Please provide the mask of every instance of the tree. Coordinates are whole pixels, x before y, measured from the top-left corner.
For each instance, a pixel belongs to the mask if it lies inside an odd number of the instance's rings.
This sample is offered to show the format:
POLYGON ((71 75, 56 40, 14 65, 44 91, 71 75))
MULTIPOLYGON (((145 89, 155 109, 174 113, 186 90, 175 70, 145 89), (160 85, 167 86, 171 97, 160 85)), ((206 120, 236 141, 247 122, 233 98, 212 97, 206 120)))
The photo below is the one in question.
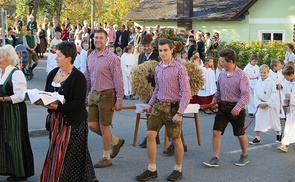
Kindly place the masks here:
MULTIPOLYGON (((140 0, 84 0, 85 1, 77 0, 12 0, 16 2, 16 11, 17 15, 21 16, 21 19, 24 20, 31 14, 35 17, 37 22, 39 16, 40 17, 44 16, 51 17, 56 16, 59 21, 67 17, 72 21, 72 23, 76 20, 88 20, 90 23, 91 15, 91 2, 93 1, 94 13, 94 20, 101 23, 106 22, 110 22, 119 24, 126 23, 121 21, 122 17, 132 9, 137 6, 140 0)), ((11 2, 11 0, 5 0, 8 2, 11 2)))
POLYGON ((16 0, 17 5, 16 8, 16 13, 24 19, 25 15, 27 18, 27 20, 29 16, 32 15, 36 18, 37 18, 36 16, 38 11, 39 3, 40 5, 40 0, 16 0))
POLYGON ((108 22, 112 22, 113 24, 128 23, 126 22, 122 22, 121 20, 129 11, 137 6, 140 1, 141 0, 105 0, 104 2, 105 4, 104 21, 108 22))
POLYGON ((64 8, 64 0, 41 0, 40 3, 39 8, 41 16, 42 15, 49 16, 50 18, 55 16, 59 22, 62 12, 64 8))

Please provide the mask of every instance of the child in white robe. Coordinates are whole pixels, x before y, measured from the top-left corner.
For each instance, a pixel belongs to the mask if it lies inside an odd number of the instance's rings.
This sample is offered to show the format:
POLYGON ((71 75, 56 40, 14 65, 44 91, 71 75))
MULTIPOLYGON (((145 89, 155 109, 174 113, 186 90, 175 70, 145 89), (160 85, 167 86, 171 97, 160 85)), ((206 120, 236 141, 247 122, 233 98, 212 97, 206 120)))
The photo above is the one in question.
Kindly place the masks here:
POLYGON ((277 95, 279 95, 279 100, 277 101, 280 105, 279 114, 280 114, 280 118, 285 118, 285 114, 282 105, 283 107, 283 87, 285 80, 285 79, 281 71, 282 66, 280 61, 278 60, 272 60, 270 64, 271 69, 269 73, 269 77, 276 83, 277 95))
MULTIPOLYGON (((204 87, 200 90, 199 91, 197 95, 197 103, 201 105, 206 104, 210 104, 212 101, 217 89, 215 79, 214 65, 214 61, 213 57, 209 56, 206 60, 203 68, 202 68, 204 79, 205 77, 205 83, 204 87)), ((207 114, 208 114, 212 113, 208 110, 210 109, 207 109, 203 111, 207 114)), ((217 112, 217 108, 210 108, 213 112, 217 112)))
POLYGON ((263 64, 260 68, 260 77, 261 77, 257 82, 254 88, 254 103, 256 108, 255 121, 255 126, 254 130, 256 134, 256 135, 253 141, 249 142, 251 144, 259 144, 260 142, 260 133, 262 132, 266 132, 270 129, 274 129, 277 133, 277 142, 281 141, 281 129, 279 115, 279 103, 278 101, 279 97, 277 93, 276 86, 275 82, 268 76, 269 74, 269 68, 270 67, 265 64, 263 64))
POLYGON ((132 69, 136 66, 136 62, 135 57, 132 52, 133 52, 133 48, 131 45, 127 45, 124 50, 124 52, 122 56, 121 57, 121 65, 123 78, 124 90, 124 96, 125 98, 129 97, 133 100, 134 99, 133 96, 131 83, 131 79, 132 69))
POLYGON ((80 70, 81 68, 81 55, 80 54, 82 50, 82 47, 80 46, 78 47, 77 48, 77 55, 74 62, 74 66, 79 70, 82 71, 80 70))
POLYGON ((282 140, 280 146, 278 146, 278 149, 284 152, 288 152, 288 145, 292 143, 295 143, 295 80, 294 67, 290 66, 285 66, 282 72, 286 80, 286 82, 283 87, 284 97, 284 105, 288 105, 290 110, 286 112, 286 121, 282 140))
POLYGON ((51 70, 52 70, 57 67, 56 56, 57 56, 56 53, 55 45, 53 45, 52 47, 51 45, 50 52, 49 51, 47 59, 47 63, 46 70, 47 74, 49 74, 51 70))
POLYGON ((257 65, 258 61, 258 56, 256 54, 252 54, 250 58, 250 62, 248 63, 244 69, 244 71, 247 75, 250 81, 250 101, 248 105, 247 106, 248 115, 253 116, 254 112, 255 112, 256 108, 254 104, 254 88, 257 81, 259 77, 259 66, 257 65))
POLYGON ((83 74, 84 73, 86 69, 86 63, 88 55, 89 44, 87 42, 83 42, 82 47, 83 47, 80 53, 80 61, 81 63, 80 70, 83 74))

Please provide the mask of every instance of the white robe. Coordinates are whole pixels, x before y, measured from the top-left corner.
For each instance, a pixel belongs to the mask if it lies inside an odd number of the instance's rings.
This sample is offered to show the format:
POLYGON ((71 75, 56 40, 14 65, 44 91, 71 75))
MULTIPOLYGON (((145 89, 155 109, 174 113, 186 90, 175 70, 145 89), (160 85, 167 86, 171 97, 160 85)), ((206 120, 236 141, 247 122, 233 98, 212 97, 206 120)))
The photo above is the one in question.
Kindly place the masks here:
POLYGON ((295 53, 291 52, 293 53, 287 52, 286 51, 284 63, 286 64, 287 63, 290 61, 295 62, 295 53))
POLYGON ((124 53, 123 54, 121 57, 121 65, 123 78, 124 88, 124 95, 127 96, 132 95, 132 91, 131 80, 132 69, 136 66, 136 61, 135 56, 131 53, 132 54, 124 53))
POLYGON ((57 40, 58 39, 54 38, 53 39, 50 43, 49 49, 53 48, 52 47, 52 46, 56 46, 58 44, 62 42, 62 40, 61 39, 57 40))
POLYGON ((80 70, 83 74, 86 70, 86 64, 88 51, 87 51, 83 49, 82 50, 80 54, 81 58, 81 65, 80 70))
POLYGON ((277 102, 279 98, 278 93, 277 95, 276 85, 274 81, 270 78, 268 76, 268 78, 264 80, 260 79, 257 81, 254 90, 254 103, 256 108, 258 107, 255 117, 255 124, 254 131, 258 131, 265 132, 269 130, 269 129, 273 129, 276 131, 281 131, 280 121, 279 114, 279 102, 277 102), (263 103, 266 103, 268 106, 264 109, 260 108, 259 105, 263 103))
POLYGON ((199 90, 198 94, 197 95, 201 97, 205 97, 210 96, 215 94, 217 89, 215 79, 215 74, 213 69, 212 68, 208 68, 204 67, 202 68, 203 74, 204 79, 205 77, 205 83, 203 89, 199 90))
POLYGON ((81 67, 81 55, 77 53, 77 55, 74 62, 74 65, 79 71, 81 67))
POLYGON ((56 54, 56 53, 49 52, 47 59, 47 63, 46 72, 48 73, 52 70, 57 67, 57 64, 55 59, 57 55, 56 54))
MULTIPOLYGON (((275 71, 271 70, 270 69, 269 76, 276 84, 277 85, 281 85, 283 88, 284 82, 285 84, 285 79, 281 71, 273 72, 275 71)), ((279 95, 279 100, 276 102, 280 103, 280 108, 279 112, 280 114, 280 118, 285 118, 285 114, 282 106, 283 104, 283 90, 281 89, 282 90, 277 90, 277 94, 279 95)))
POLYGON ((250 113, 253 114, 255 112, 256 108, 254 104, 254 88, 258 79, 260 74, 259 67, 260 66, 255 65, 254 67, 252 64, 248 63, 244 69, 244 71, 247 75, 249 79, 250 83, 250 101, 248 105, 247 104, 247 108, 249 115, 250 113))
POLYGON ((288 145, 295 142, 295 82, 293 82, 287 81, 283 87, 284 95, 285 97, 285 94, 289 93, 291 94, 290 103, 290 111, 286 113, 286 121, 284 129, 283 137, 281 143, 284 145, 288 145))

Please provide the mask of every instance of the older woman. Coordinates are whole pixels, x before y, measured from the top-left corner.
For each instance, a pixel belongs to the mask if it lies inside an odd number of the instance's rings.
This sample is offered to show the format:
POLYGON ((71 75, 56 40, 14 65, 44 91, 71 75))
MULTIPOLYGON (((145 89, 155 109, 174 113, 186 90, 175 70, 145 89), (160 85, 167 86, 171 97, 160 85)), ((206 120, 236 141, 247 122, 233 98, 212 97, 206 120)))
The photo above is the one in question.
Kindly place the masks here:
POLYGON ((16 181, 25 180, 34 174, 34 168, 33 155, 29 138, 28 133, 27 111, 25 102, 24 101, 24 92, 26 89, 26 80, 22 72, 15 68, 18 58, 13 47, 10 45, 6 45, 0 48, 0 160, 0 175, 11 175, 6 179, 9 181, 16 181))
POLYGON ((40 179, 41 182, 56 181, 69 181, 90 182, 97 181, 88 149, 87 141, 88 137, 87 112, 85 107, 86 91, 86 80, 82 72, 81 72, 72 65, 77 55, 75 43, 64 41, 56 46, 56 59, 58 67, 52 70, 49 74, 46 82, 45 91, 53 92, 57 92, 65 97, 66 102, 64 104, 56 103, 45 106, 50 111, 50 124, 49 128, 50 136, 50 144, 46 158, 43 167, 40 179))
POLYGON ((61 32, 55 32, 55 36, 50 43, 49 49, 53 48, 52 47, 52 46, 56 46, 58 44, 62 42, 61 37, 61 32))

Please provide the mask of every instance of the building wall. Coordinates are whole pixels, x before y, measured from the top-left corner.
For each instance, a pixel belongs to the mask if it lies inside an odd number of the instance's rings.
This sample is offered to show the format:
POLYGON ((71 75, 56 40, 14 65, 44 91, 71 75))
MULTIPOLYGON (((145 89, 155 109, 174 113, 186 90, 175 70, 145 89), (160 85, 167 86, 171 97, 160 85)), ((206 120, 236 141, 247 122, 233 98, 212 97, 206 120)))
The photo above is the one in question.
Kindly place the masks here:
POLYGON ((284 0, 278 1, 262 0, 258 0, 249 10, 249 15, 246 16, 245 20, 239 21, 225 21, 201 22, 193 21, 193 30, 201 30, 205 32, 209 32, 212 34, 215 32, 219 32, 221 39, 227 42, 236 41, 240 40, 243 41, 251 41, 262 40, 262 34, 267 32, 272 33, 283 33, 282 42, 289 42, 293 41, 294 37, 293 36, 294 32, 293 27, 295 23, 295 5, 294 0, 284 0))
POLYGON ((215 33, 213 32, 218 32, 222 41, 230 42, 234 40, 248 41, 249 39, 249 24, 248 26, 247 21, 247 17, 246 20, 240 21, 210 21, 204 22, 206 21, 200 22, 194 21, 193 24, 193 28, 195 31, 200 30, 204 32, 208 32, 212 35, 211 36, 215 33))
POLYGON ((295 23, 295 0, 285 0, 275 1, 263 0, 259 0, 250 8, 249 13, 249 20, 250 36, 250 40, 255 40, 260 38, 260 32, 264 31, 265 32, 283 32, 283 42, 289 42, 293 41, 293 32, 294 34, 293 26, 295 23))
MULTIPOLYGON (((251 41, 262 40, 262 32, 269 32, 274 33, 278 32, 283 34, 283 42, 290 42, 295 40, 293 27, 295 24, 295 5, 294 0, 259 0, 249 9, 249 13, 244 20, 240 21, 194 21, 192 26, 195 31, 200 30, 206 32, 210 32, 212 36, 214 32, 218 32, 222 40, 227 42, 236 41, 251 41)), ((147 31, 149 27, 154 27, 158 24, 162 27, 169 27, 173 28, 177 27, 177 22, 168 22, 156 21, 154 22, 136 22, 135 24, 136 26, 140 25, 141 26, 145 24, 147 31)))

